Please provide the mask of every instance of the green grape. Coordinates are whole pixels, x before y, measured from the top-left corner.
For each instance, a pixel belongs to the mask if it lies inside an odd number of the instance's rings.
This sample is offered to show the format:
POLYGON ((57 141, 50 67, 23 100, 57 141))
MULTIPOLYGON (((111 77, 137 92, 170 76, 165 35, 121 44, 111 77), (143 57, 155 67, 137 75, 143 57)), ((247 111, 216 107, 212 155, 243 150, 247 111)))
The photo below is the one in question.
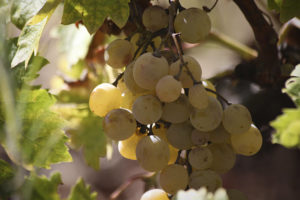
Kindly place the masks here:
POLYGON ((208 132, 209 136, 209 140, 213 143, 226 143, 230 144, 230 135, 224 128, 222 124, 220 124, 217 128, 213 130, 208 132))
POLYGON ((189 178, 189 185, 191 188, 198 189, 201 187, 206 187, 208 191, 214 191, 220 187, 222 186, 222 180, 220 176, 215 172, 211 170, 197 170, 192 172, 189 178))
POLYGON ((169 75, 166 75, 160 79, 156 85, 156 94, 160 101, 165 102, 172 102, 179 98, 182 88, 181 82, 176 80, 173 76, 169 75))
POLYGON ((175 101, 170 103, 165 103, 162 109, 163 111, 162 115, 162 119, 168 122, 175 123, 181 123, 187 121, 191 112, 191 106, 189 102, 187 97, 185 95, 181 94, 179 98, 175 101))
POLYGON ((190 116, 190 119, 191 123, 197 130, 205 132, 211 131, 215 129, 219 126, 222 121, 223 110, 221 105, 219 101, 215 98, 208 96, 209 103, 206 109, 198 109, 194 108, 190 116))
POLYGON ((136 147, 138 143, 145 135, 140 134, 137 130, 132 136, 127 139, 123 140, 118 142, 118 149, 120 154, 125 158, 133 160, 137 160, 136 155, 136 147))
POLYGON ((162 114, 162 106, 160 101, 155 97, 151 95, 145 95, 138 97, 133 104, 132 109, 133 114, 136 120, 142 124, 146 124, 145 125, 154 123, 160 119, 162 114))
POLYGON ((166 135, 167 133, 167 138, 169 143, 174 147, 178 149, 182 149, 186 150, 191 148, 193 145, 191 138, 191 133, 193 129, 193 127, 187 122, 183 122, 185 123, 172 124, 168 129, 166 135))
POLYGON ((245 132, 241 134, 232 134, 231 137, 231 143, 234 150, 237 154, 240 154, 246 156, 250 156, 256 154, 260 149, 262 145, 262 136, 258 128, 256 127, 252 124, 248 131, 245 132))
POLYGON ((229 189, 226 191, 229 198, 229 200, 248 200, 247 196, 245 194, 238 190, 234 189, 229 189))
POLYGON ((158 171, 162 170, 165 166, 167 166, 170 156, 169 149, 167 142, 166 142, 159 137, 154 135, 150 135, 143 138, 138 142, 136 149, 136 156, 138 161, 142 168, 143 168, 148 171, 158 171))
POLYGON ((112 67, 113 68, 120 68, 124 67, 130 63, 131 62, 134 55, 134 48, 132 44, 129 41, 121 39, 118 39, 110 43, 106 50, 105 55, 105 59, 108 65, 112 67))
POLYGON ((125 109, 113 109, 104 117, 103 122, 103 127, 104 131, 108 137, 114 140, 124 140, 128 138, 134 134, 136 130, 137 126, 136 122, 133 115, 132 114, 129 110, 125 109))
POLYGON ((117 88, 111 84, 106 83, 102 83, 93 89, 92 93, 90 94, 89 103, 90 110, 97 115, 101 117, 103 117, 111 110, 116 108, 120 108, 122 99, 121 96, 121 91, 117 88))
MULTIPOLYGON (((215 86, 212 84, 213 83, 208 80, 202 80, 202 83, 204 87, 213 91, 216 92, 216 89, 215 86)), ((218 96, 212 92, 208 91, 207 92, 208 95, 216 98, 218 96)))
POLYGON ((170 194, 177 194, 175 193, 179 190, 183 190, 187 187, 188 183, 188 173, 184 166, 177 164, 171 164, 173 165, 169 165, 162 170, 160 174, 160 176, 159 183, 163 190, 170 194))
POLYGON ((150 90, 155 90, 155 87, 157 83, 163 76, 167 75, 169 70, 169 66, 167 60, 163 57, 157 57, 155 56, 151 53, 146 53, 142 55, 136 60, 136 61, 134 65, 133 72, 133 76, 136 83, 142 88, 150 90))
MULTIPOLYGON (((179 79, 181 82, 183 87, 185 88, 189 88, 193 86, 193 80, 188 72, 188 70, 186 69, 188 68, 191 73, 193 77, 196 81, 201 81, 202 71, 201 67, 197 60, 196 61, 193 57, 184 55, 183 58, 184 62, 188 63, 187 64, 187 68, 185 67, 182 67, 182 70, 180 74, 179 79)), ((176 62, 172 63, 170 67, 169 74, 173 75, 174 76, 178 75, 178 74, 180 70, 181 60, 177 60, 176 62)))
POLYGON ((224 127, 229 133, 234 134, 241 134, 245 132, 250 128, 252 121, 251 115, 248 109, 244 106, 240 104, 233 104, 229 106, 224 110, 223 121, 223 125, 224 127))
POLYGON ((211 22, 209 17, 206 12, 200 9, 196 8, 190 8, 180 12, 176 17, 174 23, 175 31, 179 33, 181 33, 181 37, 183 41, 191 43, 198 43, 206 37, 210 33, 211 27, 211 22))
POLYGON ((209 146, 209 148, 213 155, 213 160, 212 164, 210 168, 211 169, 219 173, 224 173, 230 170, 234 165, 236 160, 236 156, 232 148, 229 144, 213 144, 209 146))
POLYGON ((148 191, 143 194, 140 200, 169 200, 169 199, 166 192, 165 192, 161 189, 152 189, 148 191))
POLYGON ((148 7, 143 13, 142 17, 142 21, 147 30, 152 31, 150 32, 155 32, 163 28, 166 28, 168 25, 169 18, 164 9, 158 6, 150 6, 152 7, 148 7))
POLYGON ((208 95, 203 85, 201 84, 197 84, 195 85, 189 89, 188 97, 191 104, 193 106, 198 109, 205 109, 208 105, 209 100, 208 99, 208 95))
POLYGON ((146 90, 142 88, 137 85, 133 77, 133 72, 134 62, 133 62, 129 64, 126 68, 124 72, 124 81, 127 88, 134 94, 141 93, 145 91, 146 90))
POLYGON ((208 144, 208 143, 210 140, 210 136, 209 132, 203 132, 196 129, 194 129, 191 134, 191 138, 194 145, 202 146, 208 144))
POLYGON ((210 167, 213 161, 213 157, 212 153, 209 148, 203 147, 199 147, 191 150, 188 157, 189 162, 194 169, 202 170, 207 169, 210 167))

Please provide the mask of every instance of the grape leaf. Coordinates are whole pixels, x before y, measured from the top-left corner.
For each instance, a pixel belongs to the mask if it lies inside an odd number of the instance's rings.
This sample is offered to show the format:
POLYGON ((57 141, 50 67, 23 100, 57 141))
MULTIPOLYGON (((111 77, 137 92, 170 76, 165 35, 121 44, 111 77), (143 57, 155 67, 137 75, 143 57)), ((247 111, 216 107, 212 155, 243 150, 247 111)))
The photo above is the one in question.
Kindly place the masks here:
POLYGON ((61 1, 62 0, 47 0, 47 1, 43 7, 39 12, 37 12, 39 13, 29 20, 22 30, 19 37, 18 42, 18 48, 16 53, 11 63, 12 67, 14 67, 20 63, 24 61, 25 61, 25 69, 32 54, 35 53, 36 55, 39 44, 39 41, 41 37, 42 33, 43 30, 49 19, 58 5, 61 1))
POLYGON ((91 193, 91 189, 90 186, 86 186, 83 179, 81 177, 77 182, 75 186, 73 187, 68 199, 69 200, 96 200, 97 196, 97 193, 95 192, 91 193))
POLYGON ((270 9, 274 9, 278 12, 280 13, 280 20, 281 22, 285 22, 294 17, 300 17, 300 1, 298 0, 268 0, 268 5, 270 9))
POLYGON ((295 103, 299 108, 300 106, 300 65, 297 65, 293 71, 292 70, 291 76, 295 76, 286 81, 285 88, 284 87, 283 92, 287 93, 290 97, 295 103))
POLYGON ((24 183, 21 188, 20 192, 20 196, 22 200, 60 200, 60 198, 57 192, 57 190, 58 186, 63 183, 62 182, 61 177, 59 173, 56 173, 52 175, 50 179, 46 179, 48 178, 44 176, 37 176, 36 174, 32 174, 28 177, 26 178, 24 183))
POLYGON ((77 21, 82 20, 87 29, 91 34, 97 31, 107 17, 110 17, 113 21, 115 23, 121 28, 125 25, 129 16, 129 8, 128 4, 129 0, 65 0, 64 6, 64 10, 62 20, 62 24, 69 24, 74 23, 77 21))
POLYGON ((38 12, 43 6, 46 2, 46 0, 14 0, 11 7, 11 22, 16 25, 19 29, 22 29, 28 20, 37 14, 38 12))
POLYGON ((223 188, 219 188, 214 194, 209 192, 204 188, 202 188, 198 190, 192 189, 190 189, 186 191, 181 190, 175 195, 174 200, 213 200, 229 200, 229 199, 226 192, 223 188))
POLYGON ((273 141, 274 143, 278 143, 284 146, 289 148, 293 147, 297 147, 300 148, 300 110, 299 108, 297 109, 286 109, 282 112, 284 113, 278 117, 273 121, 271 122, 271 126, 272 126, 276 129, 276 133, 273 137, 273 141))

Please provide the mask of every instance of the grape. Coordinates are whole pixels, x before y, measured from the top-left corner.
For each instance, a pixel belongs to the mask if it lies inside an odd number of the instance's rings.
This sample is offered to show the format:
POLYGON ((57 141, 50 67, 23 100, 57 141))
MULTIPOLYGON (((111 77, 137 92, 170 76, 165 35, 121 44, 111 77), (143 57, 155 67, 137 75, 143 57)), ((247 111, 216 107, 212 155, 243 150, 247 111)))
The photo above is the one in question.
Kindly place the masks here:
POLYGON ((209 100, 208 99, 208 95, 203 85, 201 84, 197 84, 190 88, 188 95, 189 101, 191 104, 191 105, 195 107, 195 108, 202 109, 206 108, 208 105, 209 100))
POLYGON ((176 161, 178 156, 178 151, 180 151, 171 145, 168 145, 170 153, 170 158, 168 162, 168 164, 172 164, 176 162, 174 161, 176 161))
POLYGON ((134 53, 134 48, 132 44, 129 41, 121 39, 118 39, 110 43, 106 50, 105 55, 105 59, 108 65, 112 67, 113 68, 121 68, 125 66, 130 63, 133 57, 134 53))
POLYGON ((151 124, 157 121, 161 118, 162 112, 162 106, 160 101, 155 97, 151 95, 144 95, 139 97, 135 100, 135 101, 132 107, 132 111, 134 116, 136 120, 142 124, 148 125, 146 124, 151 124))
POLYGON ((223 121, 223 125, 224 127, 229 133, 234 134, 241 134, 245 132, 250 128, 252 121, 251 115, 248 109, 244 106, 240 104, 233 104, 229 106, 224 110, 223 121))
POLYGON ((222 124, 220 124, 219 127, 207 133, 209 133, 209 140, 213 143, 228 143, 229 145, 230 141, 230 135, 224 128, 222 124))
POLYGON ((136 155, 136 147, 138 143, 145 135, 140 134, 137 130, 136 133, 135 133, 130 137, 129 138, 118 142, 118 149, 121 155, 125 158, 133 160, 137 160, 136 155))
POLYGON ((209 132, 205 132, 199 131, 196 129, 194 129, 191 134, 191 137, 193 144, 201 146, 206 145, 209 141, 210 136, 209 132))
POLYGON ((142 21, 147 30, 152 31, 150 32, 155 32, 163 28, 166 28, 168 25, 168 20, 169 22, 168 16, 163 8, 162 8, 158 6, 152 6, 150 7, 149 7, 143 12, 142 21))
POLYGON ((188 173, 186 169, 181 165, 175 164, 171 164, 173 165, 169 165, 162 170, 160 174, 160 185, 164 191, 165 191, 170 194, 176 194, 177 191, 182 189, 183 190, 185 189, 188 184, 188 173))
POLYGON ((133 62, 129 64, 126 68, 124 72, 124 81, 126 85, 126 86, 133 94, 140 93, 144 92, 146 90, 142 88, 137 85, 133 77, 133 72, 134 62, 133 62))
POLYGON ((121 91, 117 88, 111 84, 106 83, 102 83, 93 89, 89 99, 89 104, 90 110, 100 117, 104 117, 109 111, 113 109, 118 108, 121 106, 121 91))
POLYGON ((213 156, 210 150, 211 149, 205 148, 207 147, 201 148, 203 147, 197 147, 199 148, 192 149, 189 154, 188 158, 189 162, 193 168, 200 170, 208 169, 211 165, 213 160, 213 156))
POLYGON ((167 138, 169 143, 174 147, 178 149, 190 149, 193 145, 191 139, 191 133, 193 129, 191 125, 187 122, 183 122, 185 123, 173 124, 168 128, 167 133, 167 138))
POLYGON ((217 128, 220 124, 222 120, 223 111, 220 103, 217 99, 210 96, 208 96, 209 103, 206 109, 198 109, 194 108, 190 116, 190 119, 191 123, 197 130, 205 132, 213 130, 217 128))
MULTIPOLYGON (((201 79, 202 74, 202 70, 200 65, 193 57, 184 55, 183 57, 184 63, 185 61, 187 63, 187 67, 191 73, 193 77, 196 81, 200 81, 201 79)), ((188 73, 188 70, 183 65, 182 69, 179 79, 181 82, 184 88, 189 88, 193 86, 193 81, 191 77, 188 73)), ((179 73, 180 69, 181 61, 179 60, 175 61, 177 62, 172 63, 170 67, 169 74, 175 76, 179 73)))
MULTIPOLYGON (((142 54, 143 47, 141 48, 140 49, 139 48, 139 46, 142 46, 145 39, 145 35, 139 34, 141 33, 137 33, 135 34, 131 37, 130 41, 133 45, 134 47, 134 51, 135 53, 138 49, 140 50, 139 51, 137 54, 137 56, 140 56, 141 52, 142 54)), ((158 48, 160 46, 161 42, 161 37, 158 36, 156 37, 152 40, 153 43, 155 48, 158 48)), ((146 50, 148 52, 153 52, 153 48, 149 45, 146 50)))
POLYGON ((211 169, 219 173, 224 173, 228 171, 234 166, 236 158, 236 156, 233 150, 230 145, 226 144, 213 144, 209 146, 209 148, 213 155, 213 160, 212 164, 210 168, 211 169))
POLYGON ((189 116, 191 112, 191 107, 187 97, 186 96, 182 94, 176 101, 169 103, 165 103, 165 105, 163 107, 162 119, 168 122, 175 123, 181 123, 187 120, 188 120, 189 116))
POLYGON ((234 189, 229 189, 226 191, 229 198, 229 200, 248 200, 247 196, 245 194, 238 190, 234 189))
POLYGON ((250 156, 256 154, 260 149, 262 145, 262 136, 258 128, 257 128, 253 125, 251 125, 250 129, 247 131, 241 134, 232 134, 231 137, 231 143, 234 150, 237 154, 245 155, 246 156, 250 156))
POLYGON ((182 88, 181 82, 176 80, 173 76, 169 75, 166 75, 160 79, 156 85, 156 94, 160 101, 165 102, 172 102, 174 101, 180 96, 182 88))
MULTIPOLYGON (((204 87, 216 92, 216 89, 214 85, 208 80, 202 80, 202 83, 204 87)), ((217 95, 209 91, 207 91, 208 95, 216 98, 217 96, 217 95)))
POLYGON ((132 114, 129 110, 123 109, 113 109, 107 114, 103 120, 103 129, 107 136, 114 140, 124 140, 128 138, 134 134, 137 126, 136 122, 132 114))
POLYGON ((165 192, 161 189, 153 189, 148 191, 143 194, 140 200, 169 200, 169 199, 166 192, 165 192))
POLYGON ((133 72, 133 76, 136 83, 142 88, 150 90, 155 90, 155 87, 157 83, 163 76, 167 75, 169 70, 169 66, 167 60, 163 57, 156 57, 151 54, 153 53, 146 53, 142 55, 141 55, 136 61, 134 65, 133 72))
POLYGON ((206 187, 208 191, 214 191, 218 188, 222 186, 222 180, 220 176, 215 172, 211 170, 197 170, 193 172, 192 172, 189 179, 189 185, 191 188, 198 189, 201 187, 206 187))
POLYGON ((166 166, 167 166, 170 156, 168 145, 166 142, 159 137, 154 135, 150 135, 143 138, 138 142, 136 149, 136 156, 139 163, 145 170, 150 171, 158 171, 162 169, 166 166))
POLYGON ((190 8, 180 12, 176 17, 174 23, 174 27, 176 32, 181 33, 181 37, 183 41, 191 43, 197 43, 204 39, 210 33, 211 27, 211 22, 209 17, 206 12, 200 9, 196 8, 190 8))

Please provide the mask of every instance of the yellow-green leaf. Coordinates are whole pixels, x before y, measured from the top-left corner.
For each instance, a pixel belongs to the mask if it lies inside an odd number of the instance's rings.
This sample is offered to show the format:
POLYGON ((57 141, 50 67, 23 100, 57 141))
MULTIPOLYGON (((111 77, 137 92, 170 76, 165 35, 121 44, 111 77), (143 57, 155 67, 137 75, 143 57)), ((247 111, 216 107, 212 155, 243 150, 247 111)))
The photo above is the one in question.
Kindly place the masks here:
POLYGON ((97 196, 97 194, 96 192, 92 192, 91 194, 91 187, 86 185, 83 179, 81 177, 77 182, 75 186, 73 187, 68 199, 69 200, 96 200, 97 196))

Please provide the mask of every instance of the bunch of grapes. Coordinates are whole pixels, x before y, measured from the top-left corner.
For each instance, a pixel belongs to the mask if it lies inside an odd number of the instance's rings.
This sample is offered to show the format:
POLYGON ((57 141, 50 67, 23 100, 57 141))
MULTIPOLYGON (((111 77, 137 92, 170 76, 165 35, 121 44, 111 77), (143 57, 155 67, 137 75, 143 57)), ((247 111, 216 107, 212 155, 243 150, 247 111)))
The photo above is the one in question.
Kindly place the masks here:
POLYGON ((178 41, 170 42, 169 38, 178 39, 170 30, 174 30, 184 42, 196 43, 202 40, 209 34, 211 27, 211 22, 206 12, 197 8, 191 8, 176 12, 174 16, 157 6, 150 6, 143 13, 142 20, 145 31, 155 36, 163 30, 169 30, 163 39, 159 36, 147 38, 141 33, 136 33, 129 40, 119 39, 112 42, 106 50, 106 59, 109 66, 118 69, 126 68, 114 84, 104 83, 99 85, 92 91, 89 102, 90 108, 95 114, 103 118, 103 129, 107 136, 113 140, 118 141, 118 149, 121 155, 125 158, 138 161, 142 168, 148 171, 159 173, 159 184, 162 189, 150 190, 143 195, 142 200, 169 199, 167 194, 174 195, 180 189, 205 187, 210 191, 214 191, 223 185, 220 175, 228 171, 235 165, 236 154, 251 156, 258 152, 262 144, 262 137, 260 131, 253 125, 250 113, 245 106, 238 104, 222 104, 223 99, 216 91, 212 83, 207 80, 202 80, 202 72, 200 64, 193 57, 180 53, 174 53, 173 48, 178 41))

